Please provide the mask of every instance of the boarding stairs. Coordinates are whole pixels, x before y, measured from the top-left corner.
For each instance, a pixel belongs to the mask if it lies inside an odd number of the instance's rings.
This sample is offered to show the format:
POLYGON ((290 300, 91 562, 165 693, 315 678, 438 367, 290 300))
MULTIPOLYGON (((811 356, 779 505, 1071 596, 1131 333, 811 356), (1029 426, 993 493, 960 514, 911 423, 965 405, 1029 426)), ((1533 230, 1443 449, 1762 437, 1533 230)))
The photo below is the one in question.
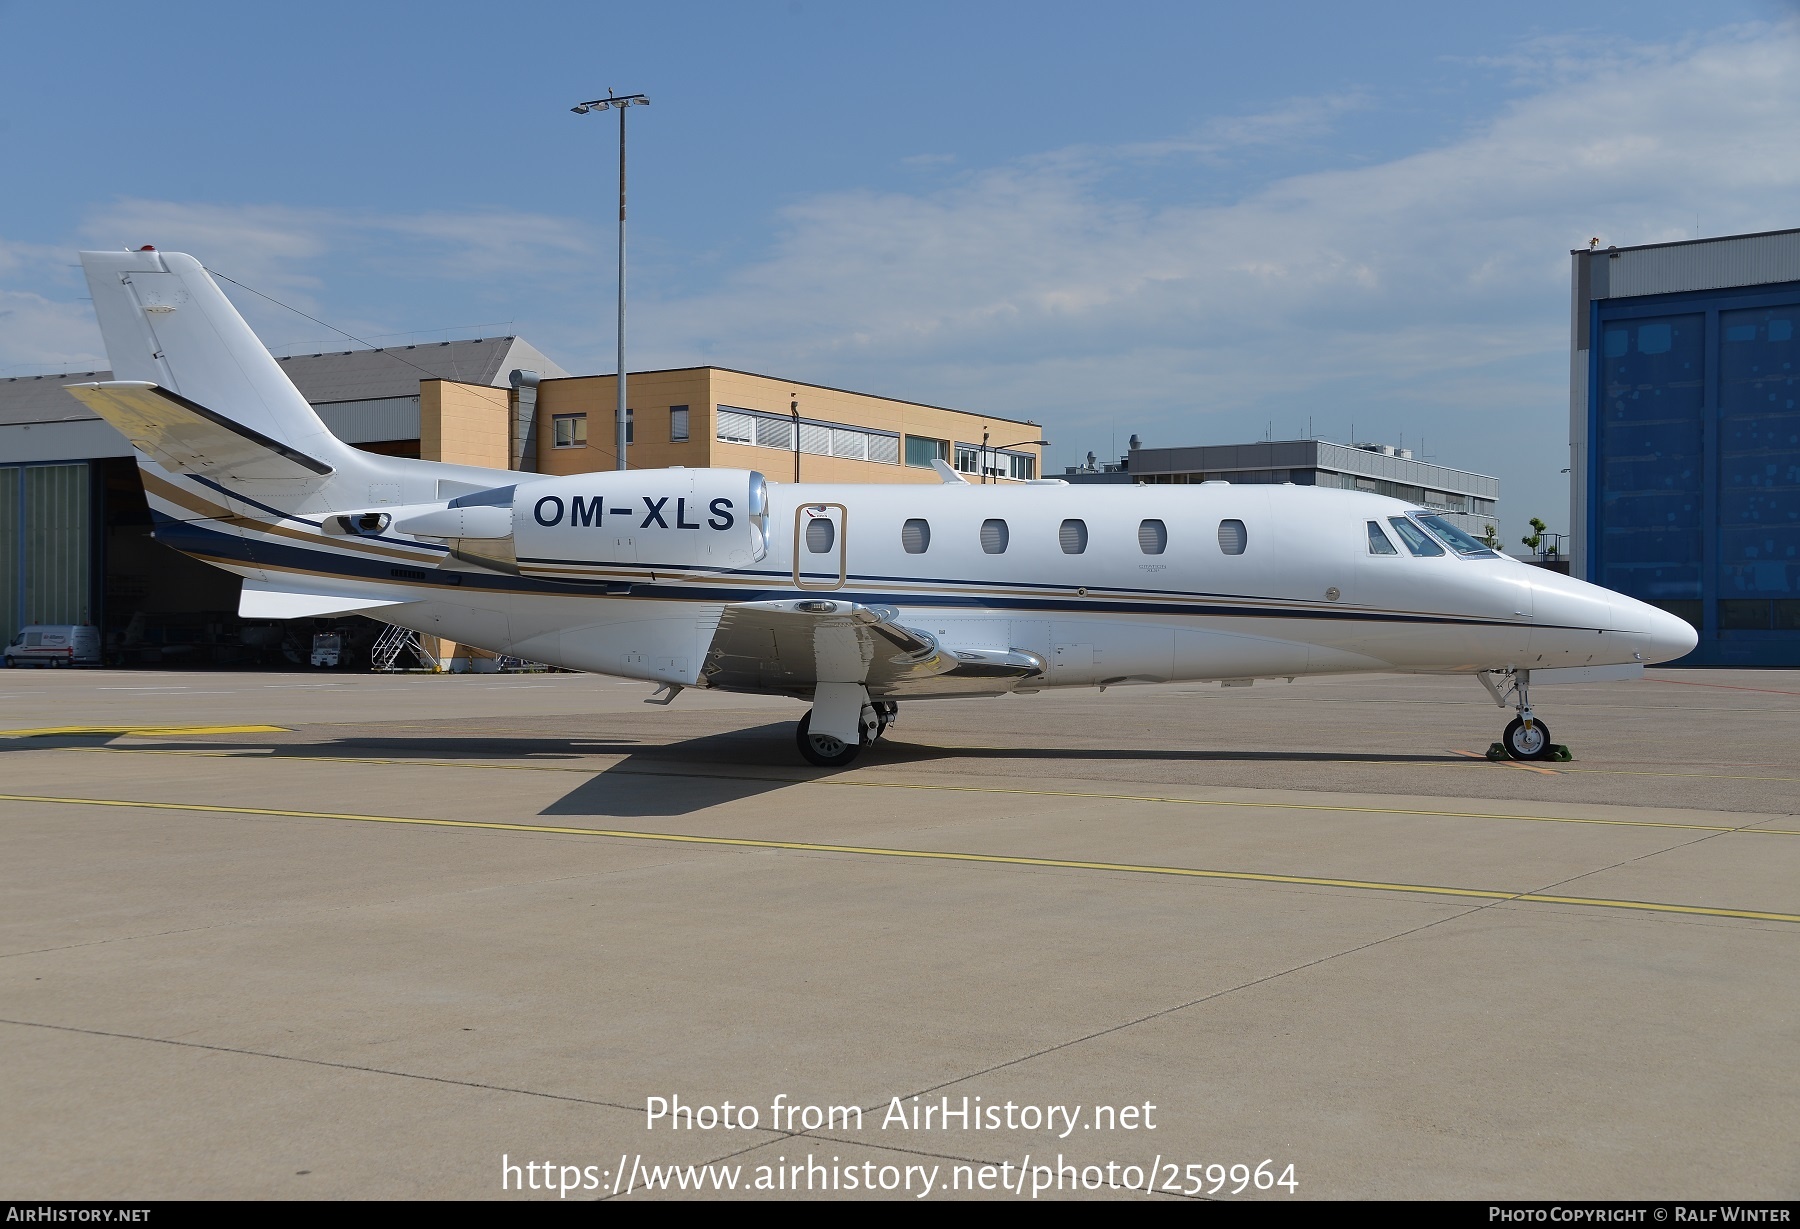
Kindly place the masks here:
POLYGON ((372 650, 372 669, 377 672, 397 672, 420 669, 436 672, 443 668, 434 655, 424 647, 419 633, 411 629, 390 625, 378 638, 372 650), (409 655, 418 665, 402 665, 401 661, 409 655))

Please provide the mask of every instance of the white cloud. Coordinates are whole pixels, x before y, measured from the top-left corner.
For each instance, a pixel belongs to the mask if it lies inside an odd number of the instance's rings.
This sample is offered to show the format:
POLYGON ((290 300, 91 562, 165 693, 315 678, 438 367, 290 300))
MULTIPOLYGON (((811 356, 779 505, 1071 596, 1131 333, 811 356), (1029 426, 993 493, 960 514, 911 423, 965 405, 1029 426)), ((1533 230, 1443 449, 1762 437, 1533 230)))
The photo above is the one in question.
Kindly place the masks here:
MULTIPOLYGON (((1493 117, 1443 145, 1379 163, 1283 177, 1221 200, 1219 166, 1262 151, 1317 148, 1348 113, 1381 105, 1371 92, 1291 100, 1258 115, 1225 117, 1164 139, 1052 150, 997 167, 961 170, 928 153, 902 161, 934 171, 915 192, 848 191, 817 196, 783 211, 770 257, 727 273, 708 292, 656 300, 649 285, 634 298, 633 365, 725 364, 1042 421, 1065 460, 1106 444, 1109 419, 1158 443, 1222 441, 1299 433, 1309 417, 1322 434, 1426 435, 1442 461, 1499 471, 1514 513, 1555 512, 1566 420, 1568 251, 1592 237, 1623 245, 1691 236, 1696 213, 1707 235, 1794 226, 1800 162, 1792 157, 1792 116, 1800 113, 1800 39, 1790 23, 1730 29, 1670 46, 1541 39, 1468 70, 1506 74, 1520 94, 1493 117)), ((605 261, 611 233, 573 220, 515 211, 431 211, 399 216, 365 210, 121 200, 94 211, 80 230, 89 243, 191 248, 218 270, 363 335, 454 321, 420 317, 447 301, 449 317, 480 318, 497 293, 536 306, 518 328, 578 367, 595 300, 588 274, 605 261)), ((65 252, 0 244, 2 362, 98 352, 65 252)), ((263 305, 247 304, 252 321, 277 340, 318 331, 263 305)))
POLYGON ((1365 98, 1293 102, 1270 116, 1236 119, 1186 140, 1057 151, 917 193, 844 192, 789 208, 774 256, 730 276, 713 292, 639 310, 639 333, 661 362, 713 361, 1042 420, 1070 459, 1094 443, 1109 414, 1165 443, 1260 437, 1272 412, 1291 435, 1313 414, 1320 429, 1343 434, 1346 415, 1384 432, 1428 430, 1446 463, 1498 467, 1523 499, 1552 504, 1566 427, 1568 251, 1593 236, 1622 245, 1691 236, 1696 212, 1708 235, 1795 225, 1800 163, 1793 156, 1792 117, 1800 112, 1800 42, 1790 24, 1732 29, 1677 47, 1624 47, 1584 60, 1565 45, 1532 45, 1509 68, 1534 71, 1533 88, 1486 124, 1445 145, 1380 164, 1290 176, 1225 204, 1211 204, 1204 157, 1231 144, 1318 137, 1323 125, 1365 98), (1148 158, 1194 167, 1189 190, 1147 205, 1109 192, 1110 171, 1148 158))

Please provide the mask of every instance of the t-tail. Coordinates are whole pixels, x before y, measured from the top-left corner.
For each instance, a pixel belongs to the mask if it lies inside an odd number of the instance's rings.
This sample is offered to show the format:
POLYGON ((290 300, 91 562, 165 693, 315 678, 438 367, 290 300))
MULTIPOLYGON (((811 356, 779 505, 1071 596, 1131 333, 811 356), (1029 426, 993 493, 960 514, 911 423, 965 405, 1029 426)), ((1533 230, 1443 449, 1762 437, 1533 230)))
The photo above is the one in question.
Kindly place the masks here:
POLYGON ((201 264, 189 255, 148 250, 82 253, 81 257, 114 376, 111 381, 67 386, 69 391, 122 433, 135 451, 160 542, 241 575, 246 579, 243 614, 283 617, 368 606, 369 581, 391 581, 394 567, 436 566, 448 551, 443 544, 386 536, 387 516, 370 516, 367 510, 436 504, 453 496, 495 488, 512 480, 507 472, 379 456, 349 446, 333 435, 201 264), (257 593, 282 594, 282 601, 258 599, 257 593))

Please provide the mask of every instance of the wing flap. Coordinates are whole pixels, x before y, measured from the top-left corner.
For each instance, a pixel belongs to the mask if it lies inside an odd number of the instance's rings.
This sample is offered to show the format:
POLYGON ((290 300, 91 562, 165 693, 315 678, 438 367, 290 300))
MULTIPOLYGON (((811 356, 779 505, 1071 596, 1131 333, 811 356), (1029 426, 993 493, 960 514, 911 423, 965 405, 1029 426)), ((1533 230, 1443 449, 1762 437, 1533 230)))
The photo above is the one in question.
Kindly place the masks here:
POLYGON ((847 601, 818 598, 732 604, 725 608, 708 652, 704 673, 710 685, 730 689, 779 691, 810 688, 821 682, 859 682, 873 687, 897 677, 927 677, 953 669, 956 660, 927 634, 900 626, 892 609, 866 606, 847 601))
POLYGON ((273 440, 149 381, 114 381, 66 385, 68 391, 127 437, 132 446, 168 470, 220 479, 312 479, 332 474, 332 466, 273 440))
POLYGON ((731 690, 789 692, 809 690, 822 683, 861 683, 875 696, 1008 692, 1024 680, 1042 675, 1044 662, 1033 654, 1010 649, 951 651, 926 632, 901 625, 895 609, 821 597, 735 604, 725 607, 701 672, 708 686, 731 690))

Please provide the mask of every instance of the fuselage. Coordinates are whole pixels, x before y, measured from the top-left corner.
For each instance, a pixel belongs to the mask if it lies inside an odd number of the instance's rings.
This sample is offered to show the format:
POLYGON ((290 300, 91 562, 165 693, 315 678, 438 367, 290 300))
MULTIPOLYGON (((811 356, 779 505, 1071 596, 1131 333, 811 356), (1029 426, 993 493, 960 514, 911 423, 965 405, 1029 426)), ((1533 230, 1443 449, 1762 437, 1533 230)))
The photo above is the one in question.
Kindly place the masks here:
MULTIPOLYGON (((240 561, 213 535, 196 554, 246 575, 387 602, 376 617, 462 642, 572 668, 705 687, 707 645, 727 604, 815 596, 895 609, 899 622, 928 633, 949 649, 1024 651, 1044 661, 1043 687, 1386 671, 1458 673, 1665 661, 1691 648, 1692 630, 1677 618, 1626 597, 1491 553, 1471 558, 1435 541, 1430 555, 1412 554, 1394 522, 1420 510, 1380 495, 1294 486, 891 485, 768 484, 759 557, 740 547, 747 523, 742 498, 708 506, 707 476, 742 472, 673 470, 547 478, 498 471, 521 546, 519 569, 494 569, 445 542, 390 530, 371 540, 328 535, 329 516, 298 513, 283 519, 278 535, 243 537, 240 561), (1371 522, 1393 543, 1392 554, 1371 551, 1371 522), (569 510, 585 490, 598 510, 578 519, 569 510), (713 537, 729 540, 711 551, 688 546, 713 537)), ((164 525, 169 544, 193 551, 193 525, 164 525)))

